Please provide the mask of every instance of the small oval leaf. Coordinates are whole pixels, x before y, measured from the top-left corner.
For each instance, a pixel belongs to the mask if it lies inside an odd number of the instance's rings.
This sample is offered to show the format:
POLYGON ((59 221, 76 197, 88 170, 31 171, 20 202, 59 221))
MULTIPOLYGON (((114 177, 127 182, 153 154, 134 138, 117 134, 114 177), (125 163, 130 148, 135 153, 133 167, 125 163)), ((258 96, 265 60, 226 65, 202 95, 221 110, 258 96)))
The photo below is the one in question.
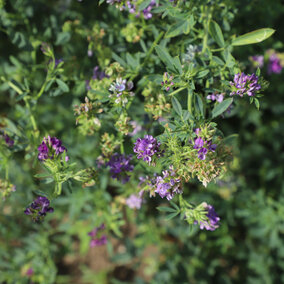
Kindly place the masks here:
POLYGON ((263 28, 245 34, 233 39, 232 44, 234 46, 238 46, 252 44, 261 42, 270 37, 275 31, 274 29, 268 28, 263 28))
POLYGON ((233 100, 232 98, 229 98, 220 103, 215 106, 212 112, 212 118, 219 116, 221 114, 226 111, 231 104, 232 104, 233 100))

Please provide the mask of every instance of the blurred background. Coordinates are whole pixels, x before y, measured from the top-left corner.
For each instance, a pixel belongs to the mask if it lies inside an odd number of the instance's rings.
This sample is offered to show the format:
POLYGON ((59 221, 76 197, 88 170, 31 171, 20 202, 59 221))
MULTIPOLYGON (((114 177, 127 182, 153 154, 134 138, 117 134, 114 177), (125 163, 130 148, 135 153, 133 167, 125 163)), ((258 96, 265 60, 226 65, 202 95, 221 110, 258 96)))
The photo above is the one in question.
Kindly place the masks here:
MULTIPOLYGON (((0 204, 0 283, 138 283, 258 283, 284 283, 284 130, 284 70, 277 73, 269 72, 270 56, 275 52, 284 67, 284 33, 283 26, 284 6, 281 0, 235 1, 224 0, 231 12, 230 34, 241 34, 263 27, 273 28, 277 31, 272 37, 260 44, 241 47, 235 50, 233 54, 247 72, 253 72, 256 68, 255 62, 249 58, 255 55, 264 55, 264 64, 261 70, 263 77, 271 83, 261 99, 260 112, 247 103, 232 111, 232 115, 217 122, 226 135, 238 133, 235 156, 227 179, 209 185, 206 191, 196 183, 187 184, 190 199, 199 203, 206 199, 216 207, 221 220, 221 227, 214 232, 200 231, 189 227, 184 221, 177 218, 166 220, 164 214, 155 209, 162 201, 147 198, 147 205, 136 211, 124 207, 120 212, 111 206, 110 199, 119 198, 122 189, 110 183, 108 173, 99 177, 103 191, 94 187, 80 188, 78 183, 63 188, 64 194, 54 202, 55 212, 41 224, 34 224, 22 212, 33 198, 33 190, 49 188, 33 177, 40 167, 31 149, 23 151, 27 146, 25 137, 20 137, 19 145, 9 162, 9 173, 11 182, 16 185, 16 192, 0 204), (108 245, 89 248, 90 238, 88 234, 95 226, 99 226, 103 211, 107 211, 113 223, 121 224, 119 236, 109 235, 108 245)), ((68 149, 68 153, 80 168, 92 166, 98 154, 99 133, 86 138, 76 130, 73 106, 83 101, 86 91, 85 81, 91 77, 95 65, 106 66, 111 59, 111 51, 120 52, 135 50, 138 44, 127 43, 121 33, 121 29, 128 21, 120 11, 106 4, 98 6, 98 1, 86 0, 80 1, 30 1, 24 0, 2 1, 0 13, 0 108, 1 118, 8 118, 14 121, 19 129, 25 129, 27 123, 27 110, 3 78, 9 78, 20 81, 26 78, 33 83, 32 88, 39 90, 46 74, 44 56, 38 46, 44 41, 52 44, 57 58, 64 61, 63 78, 67 78, 70 91, 66 94, 53 92, 53 96, 43 96, 37 107, 36 118, 41 132, 60 137, 68 149), (101 37, 102 29, 107 36, 101 37)), ((2 179, 6 172, 1 172, 2 179)))

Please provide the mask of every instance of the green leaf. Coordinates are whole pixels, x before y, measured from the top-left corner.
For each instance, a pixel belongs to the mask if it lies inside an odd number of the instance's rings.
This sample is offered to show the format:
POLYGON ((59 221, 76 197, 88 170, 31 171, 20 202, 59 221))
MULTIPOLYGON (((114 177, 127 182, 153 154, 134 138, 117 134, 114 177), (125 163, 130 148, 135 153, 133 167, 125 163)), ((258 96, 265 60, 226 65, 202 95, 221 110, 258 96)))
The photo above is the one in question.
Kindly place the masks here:
POLYGON ((173 59, 170 55, 166 49, 160 46, 156 46, 155 49, 159 57, 166 66, 171 69, 174 69, 173 64, 173 59))
POLYGON ((71 37, 71 34, 68 32, 60 32, 62 33, 58 33, 57 38, 55 44, 56 45, 62 45, 67 43, 67 41, 68 43, 71 37))
POLYGON ((148 7, 151 1, 152 0, 146 0, 142 2, 139 6, 138 10, 141 11, 148 7))
POLYGON ((188 34, 190 31, 190 22, 187 18, 187 20, 180 21, 170 27, 165 37, 166 38, 170 38, 175 37, 184 33, 184 34, 188 34))
POLYGON ((233 39, 232 44, 234 46, 238 46, 252 44, 261 42, 270 37, 275 31, 274 29, 268 28, 263 28, 245 34, 233 39))
POLYGON ((174 62, 174 66, 177 71, 181 76, 182 72, 182 66, 180 60, 178 56, 176 56, 176 58, 175 56, 173 60, 174 62))
POLYGON ((200 79, 206 76, 209 72, 208 68, 207 70, 203 70, 197 73, 197 78, 200 79))
POLYGON ((182 116, 182 108, 178 100, 174 97, 172 97, 172 104, 174 109, 178 115, 182 116))
POLYGON ((259 100, 256 98, 254 98, 254 102, 257 109, 259 110, 260 106, 259 100))
POLYGON ((203 103, 201 97, 199 95, 195 94, 195 106, 199 113, 203 116, 204 116, 204 112, 203 103))
POLYGON ((157 207, 158 210, 162 212, 176 212, 176 210, 170 207, 166 207, 161 206, 157 207))
POLYGON ((225 43, 221 28, 220 27, 215 21, 211 21, 209 27, 209 32, 212 37, 217 44, 221 47, 224 47, 225 45, 225 43))
POLYGON ((227 98, 229 99, 226 99, 220 103, 216 105, 215 106, 212 112, 212 118, 219 116, 221 114, 226 111, 231 104, 232 104, 233 100, 232 98, 227 98))
POLYGON ((34 177, 39 178, 44 178, 49 177, 52 175, 49 173, 42 173, 38 174, 35 174, 34 177))
POLYGON ((56 83, 57 83, 59 88, 64 92, 69 92, 69 88, 67 84, 61 80, 60 79, 56 79, 56 83))
POLYGON ((123 66, 123 67, 127 67, 127 63, 120 57, 116 54, 116 53, 112 52, 112 58, 123 66))
POLYGON ((167 215, 166 220, 169 220, 175 217, 180 213, 178 212, 174 212, 176 213, 169 213, 171 214, 167 215))

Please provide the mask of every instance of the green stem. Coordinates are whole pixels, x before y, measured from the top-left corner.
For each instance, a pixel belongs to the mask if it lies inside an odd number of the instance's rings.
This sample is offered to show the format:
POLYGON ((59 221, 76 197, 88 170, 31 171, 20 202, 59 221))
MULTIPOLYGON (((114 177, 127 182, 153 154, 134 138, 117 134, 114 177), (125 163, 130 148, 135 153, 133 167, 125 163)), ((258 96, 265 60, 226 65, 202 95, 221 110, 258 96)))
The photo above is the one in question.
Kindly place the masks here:
POLYGON ((35 119, 32 113, 31 109, 30 104, 27 98, 24 98, 25 103, 30 115, 30 119, 32 124, 33 129, 35 132, 39 132, 38 131, 35 119))
MULTIPOLYGON (((158 36, 153 43, 151 47, 146 54, 145 58, 143 62, 140 66, 140 69, 144 66, 151 54, 153 53, 154 49, 157 45, 159 41, 160 41, 164 34, 163 30, 158 36)), ((134 74, 134 75, 130 77, 130 81, 132 81, 137 77, 139 73, 138 74, 134 74)))
POLYGON ((169 94, 169 96, 172 96, 180 92, 185 89, 186 89, 186 87, 182 87, 178 89, 169 94))
POLYGON ((48 82, 47 79, 42 86, 39 92, 36 97, 37 100, 40 98, 44 91, 48 82))
POLYGON ((208 44, 207 46, 208 40, 209 26, 212 16, 212 6, 210 9, 206 6, 204 7, 206 20, 204 24, 205 36, 204 34, 203 43, 202 52, 203 54, 206 50, 208 46, 208 44))
POLYGON ((124 140, 123 135, 120 131, 119 136, 119 138, 121 142, 120 143, 120 148, 121 154, 124 154, 124 145, 123 144, 124 140))
POLYGON ((188 91, 188 96, 187 105, 189 113, 193 116, 192 105, 193 96, 193 92, 190 88, 188 91))
POLYGON ((5 179, 8 180, 9 178, 9 167, 10 166, 6 165, 5 174, 5 179))
MULTIPOLYGON (((38 131, 34 116, 33 116, 29 102, 27 97, 25 97, 22 99, 26 102, 25 103, 30 115, 30 119, 34 130, 36 132, 38 131)), ((12 88, 20 95, 24 94, 23 93, 23 91, 12 82, 10 81, 9 80, 8 85, 12 88)))

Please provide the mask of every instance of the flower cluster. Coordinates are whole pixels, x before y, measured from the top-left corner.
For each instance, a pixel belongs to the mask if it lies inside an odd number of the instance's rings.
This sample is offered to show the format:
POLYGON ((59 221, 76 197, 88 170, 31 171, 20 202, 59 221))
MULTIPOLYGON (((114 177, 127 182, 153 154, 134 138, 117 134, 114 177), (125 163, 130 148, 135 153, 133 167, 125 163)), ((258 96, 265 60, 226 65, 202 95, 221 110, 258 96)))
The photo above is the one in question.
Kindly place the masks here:
POLYGON ((144 138, 138 138, 134 144, 135 145, 133 150, 136 154, 137 152, 137 158, 139 159, 143 158, 143 161, 147 162, 150 165, 152 161, 154 155, 158 157, 160 157, 162 153, 161 149, 160 148, 161 143, 157 142, 157 140, 150 135, 145 135, 144 138))
POLYGON ((193 62, 195 57, 198 52, 201 52, 202 48, 200 46, 192 45, 191 44, 187 47, 186 52, 183 56, 183 61, 187 63, 191 63, 193 62))
MULTIPOLYGON (((45 136, 42 142, 38 148, 38 158, 41 162, 42 161, 49 159, 53 159, 57 157, 63 153, 68 151, 67 150, 62 144, 62 141, 55 137, 51 137, 49 136, 46 138, 45 136)), ((65 160, 66 162, 70 159, 69 158, 68 156, 65 156, 65 160)))
POLYGON ((33 221, 38 222, 42 221, 46 215, 46 213, 51 213, 55 210, 51 207, 49 207, 50 205, 50 201, 45 197, 40 196, 35 200, 33 201, 29 207, 28 206, 24 212, 27 215, 31 215, 33 220, 33 221))
POLYGON ((173 78, 173 76, 169 76, 169 75, 166 71, 163 76, 163 82, 162 80, 161 84, 166 91, 169 91, 171 87, 175 86, 174 85, 173 78))
POLYGON ((222 102, 224 98, 224 94, 210 94, 212 95, 208 95, 207 98, 207 99, 212 101, 216 101, 220 103, 222 102))
MULTIPOLYGON (((210 231, 214 231, 215 230, 219 227, 219 223, 220 219, 216 213, 213 206, 208 204, 204 202, 202 205, 207 212, 206 217, 207 215, 208 221, 200 221, 199 224, 201 230, 205 229, 210 231)), ((194 224, 198 224, 198 221, 195 221, 194 224)))
POLYGON ((128 156, 116 153, 114 154, 113 154, 109 161, 105 164, 110 167, 110 171, 113 179, 121 180, 123 184, 129 181, 130 177, 128 174, 128 172, 132 172, 134 168, 134 166, 130 164, 131 158, 132 160, 132 155, 128 155, 128 156))
POLYGON ((241 97, 246 94, 249 96, 253 96, 261 89, 261 85, 258 82, 259 77, 254 74, 250 75, 245 75, 244 73, 239 74, 239 73, 234 75, 234 82, 229 82, 232 87, 232 92, 230 93, 231 97, 233 95, 238 95, 241 97))
POLYGON ((2 197, 3 201, 4 200, 9 196, 11 192, 15 192, 16 190, 16 186, 10 183, 9 181, 0 179, 0 193, 2 197))
POLYGON ((269 58, 268 67, 268 74, 274 73, 277 74, 281 73, 282 69, 282 66, 279 58, 276 53, 272 53, 269 58))
MULTIPOLYGON (((92 80, 102 80, 104 78, 108 77, 105 73, 104 71, 100 71, 99 68, 99 66, 95 66, 93 70, 93 75, 91 79, 92 80)), ((90 80, 86 80, 86 86, 87 90, 90 90, 91 89, 90 84, 90 80)))
POLYGON ((129 81, 130 82, 126 82, 126 79, 118 78, 117 78, 115 83, 112 83, 109 89, 112 93, 108 96, 113 99, 114 99, 114 103, 117 104, 124 106, 128 103, 128 97, 131 96, 131 97, 135 95, 134 94, 133 92, 129 92, 133 89, 133 82, 129 81))
POLYGON ((131 194, 126 200, 126 204, 129 208, 133 209, 137 208, 135 209, 140 209, 143 202, 143 198, 142 197, 144 192, 142 189, 137 196, 137 194, 131 194))
MULTIPOLYGON (((137 6, 133 1, 112 0, 111 0, 107 0, 107 3, 113 5, 113 4, 117 4, 117 7, 119 7, 121 11, 126 10, 128 10, 129 13, 134 14, 138 17, 140 16, 140 12, 138 11, 137 6)), ((153 8, 153 7, 157 6, 156 0, 151 0, 149 4, 146 8, 143 9, 142 13, 145 19, 147 20, 152 18, 152 14, 151 11, 153 8)))
POLYGON ((170 165, 169 170, 165 170, 162 172, 163 176, 158 176, 156 177, 155 192, 159 194, 161 198, 162 198, 166 197, 169 201, 173 198, 175 194, 181 194, 182 192, 181 185, 181 181, 179 178, 175 178, 176 173, 174 172, 172 165, 171 167, 170 165))
POLYGON ((206 159, 206 155, 208 152, 209 151, 215 152, 217 145, 216 144, 212 144, 212 141, 207 141, 198 136, 200 131, 199 129, 196 129, 195 132, 196 133, 198 137, 195 139, 194 144, 194 149, 197 149, 198 151, 198 157, 200 160, 204 160, 206 159))
POLYGON ((3 137, 7 146, 10 147, 12 147, 14 144, 14 140, 11 138, 6 134, 4 134, 3 137))
POLYGON ((264 56, 262 55, 253 55, 255 56, 251 56, 250 58, 254 63, 255 66, 261 68, 263 67, 264 63, 264 56))
POLYGON ((133 130, 129 133, 127 134, 132 137, 136 135, 136 134, 142 130, 142 126, 137 123, 137 121, 130 121, 129 123, 131 126, 133 130))
POLYGON ((87 234, 91 237, 90 246, 91 248, 97 246, 101 246, 106 244, 107 243, 107 239, 106 235, 102 235, 98 237, 98 233, 106 228, 104 224, 99 225, 101 226, 95 228, 90 232, 87 234))

